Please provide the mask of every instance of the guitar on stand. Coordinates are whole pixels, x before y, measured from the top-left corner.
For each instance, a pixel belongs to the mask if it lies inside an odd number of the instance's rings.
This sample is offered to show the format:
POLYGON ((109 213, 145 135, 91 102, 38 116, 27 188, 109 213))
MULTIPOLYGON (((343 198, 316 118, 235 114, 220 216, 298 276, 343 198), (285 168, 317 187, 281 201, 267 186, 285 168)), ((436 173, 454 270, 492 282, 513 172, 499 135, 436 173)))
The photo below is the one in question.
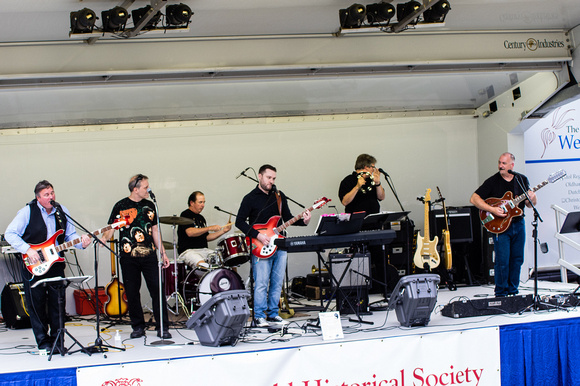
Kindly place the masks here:
POLYGON ((111 274, 112 278, 110 282, 106 285, 105 289, 108 299, 104 305, 105 314, 110 317, 123 317, 128 311, 128 303, 126 297, 124 285, 120 281, 117 274, 117 262, 116 257, 113 251, 115 250, 115 243, 112 239, 110 242, 111 254, 111 274))
POLYGON ((450 291, 451 290, 457 290, 456 286, 453 280, 452 263, 452 251, 450 238, 449 223, 446 209, 445 200, 438 186, 437 185, 437 190, 442 203, 444 218, 445 225, 445 229, 442 229, 442 238, 443 240, 442 251, 445 263, 445 280, 450 291))
POLYGON ((424 197, 417 200, 424 202, 425 211, 424 224, 424 235, 423 237, 419 234, 417 238, 417 246, 414 258, 414 263, 416 267, 430 271, 433 269, 438 267, 440 263, 440 257, 437 251, 438 238, 436 235, 433 240, 429 239, 430 235, 429 230, 430 195, 431 189, 428 188, 424 197))

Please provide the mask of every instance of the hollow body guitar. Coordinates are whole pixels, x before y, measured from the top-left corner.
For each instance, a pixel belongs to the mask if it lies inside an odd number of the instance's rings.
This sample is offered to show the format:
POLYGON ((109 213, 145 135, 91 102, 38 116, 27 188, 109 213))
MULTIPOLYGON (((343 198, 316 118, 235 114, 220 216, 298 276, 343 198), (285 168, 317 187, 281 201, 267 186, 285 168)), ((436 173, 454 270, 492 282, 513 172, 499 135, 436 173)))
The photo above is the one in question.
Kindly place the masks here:
MULTIPOLYGON (((107 284, 105 289, 108 299, 104 305, 104 311, 107 316, 124 316, 128 311, 128 302, 126 296, 124 285, 119 280, 116 270, 116 263, 115 254, 111 251, 111 270, 112 280, 107 284)), ((110 243, 111 250, 114 251, 115 244, 112 240, 110 243)))
POLYGON ((417 246, 414 258, 414 263, 416 267, 430 270, 439 266, 440 262, 440 257, 437 251, 438 238, 436 235, 433 240, 429 239, 430 235, 429 230, 429 223, 430 195, 431 189, 427 188, 424 200, 425 209, 424 228, 424 235, 422 238, 419 232, 417 239, 417 246))

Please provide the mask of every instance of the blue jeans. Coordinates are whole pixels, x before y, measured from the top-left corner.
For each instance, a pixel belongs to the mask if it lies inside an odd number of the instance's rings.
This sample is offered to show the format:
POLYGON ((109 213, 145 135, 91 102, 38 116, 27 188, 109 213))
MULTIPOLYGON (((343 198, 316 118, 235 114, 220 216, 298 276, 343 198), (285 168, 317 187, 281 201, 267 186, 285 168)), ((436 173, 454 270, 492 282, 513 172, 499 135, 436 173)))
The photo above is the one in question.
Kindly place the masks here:
POLYGON ((500 234, 493 236, 495 256, 495 263, 494 267, 495 273, 495 295, 499 296, 514 295, 518 293, 521 267, 524 261, 525 231, 525 224, 523 220, 512 222, 512 223, 506 231, 500 234))
POLYGON ((274 317, 278 315, 281 292, 284 279, 287 259, 287 252, 279 249, 272 256, 266 259, 262 259, 252 255, 252 262, 254 282, 254 318, 274 317))

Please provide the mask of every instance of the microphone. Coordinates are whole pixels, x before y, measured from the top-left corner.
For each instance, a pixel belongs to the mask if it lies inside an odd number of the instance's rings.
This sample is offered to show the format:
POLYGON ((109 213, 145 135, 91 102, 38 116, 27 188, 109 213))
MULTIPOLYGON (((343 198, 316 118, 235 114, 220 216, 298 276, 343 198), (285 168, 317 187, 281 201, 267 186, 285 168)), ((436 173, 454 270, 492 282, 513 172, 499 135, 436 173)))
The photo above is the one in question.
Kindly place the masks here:
POLYGON ((512 170, 507 170, 508 173, 513 175, 516 176, 521 175, 521 174, 512 170))
POLYGON ((57 202, 53 200, 50 200, 50 204, 54 207, 60 207, 60 204, 57 202))
POLYGON ((275 193, 277 192, 277 188, 275 184, 273 184, 271 188, 271 192, 270 190, 271 193, 275 193))
POLYGON ((389 177, 388 173, 387 173, 381 168, 379 168, 378 171, 384 175, 386 176, 384 177, 389 177))
POLYGON ((245 171, 249 170, 251 168, 249 167, 246 168, 241 172, 240 173, 236 178, 237 179, 243 175, 245 175, 245 171))
POLYGON ((156 200, 156 198, 154 194, 150 188, 148 188, 147 191, 152 199, 155 200, 156 200))
POLYGON ((215 209, 219 211, 221 211, 221 210, 218 206, 214 206, 214 210, 215 209))

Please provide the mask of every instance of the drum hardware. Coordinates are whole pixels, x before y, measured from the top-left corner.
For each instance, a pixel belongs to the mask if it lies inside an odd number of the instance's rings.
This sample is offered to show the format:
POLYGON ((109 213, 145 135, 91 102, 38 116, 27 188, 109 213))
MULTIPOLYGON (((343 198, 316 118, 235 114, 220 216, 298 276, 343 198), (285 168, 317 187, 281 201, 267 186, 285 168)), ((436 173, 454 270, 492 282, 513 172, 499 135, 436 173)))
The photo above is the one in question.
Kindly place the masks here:
POLYGON ((174 249, 173 246, 173 244, 167 241, 163 241, 163 245, 165 249, 166 250, 170 250, 174 249))
POLYGON ((159 218, 159 222, 164 224, 173 225, 171 226, 180 225, 189 225, 194 223, 193 219, 191 219, 187 218, 174 215, 172 216, 163 216, 159 218))

